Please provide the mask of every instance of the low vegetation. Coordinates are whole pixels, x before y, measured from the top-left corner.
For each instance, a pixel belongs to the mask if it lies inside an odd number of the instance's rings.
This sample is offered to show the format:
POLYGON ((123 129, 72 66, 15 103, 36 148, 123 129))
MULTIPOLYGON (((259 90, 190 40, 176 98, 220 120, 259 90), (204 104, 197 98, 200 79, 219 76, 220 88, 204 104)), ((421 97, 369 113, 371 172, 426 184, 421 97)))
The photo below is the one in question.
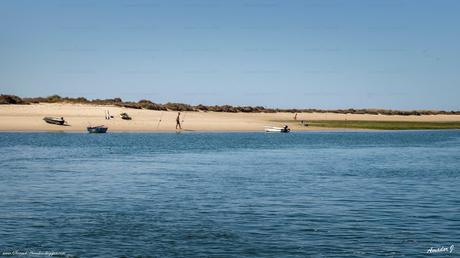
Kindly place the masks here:
POLYGON ((22 99, 16 96, 12 95, 0 95, 0 104, 26 104, 22 99))
POLYGON ((23 98, 13 95, 0 95, 0 104, 21 104, 44 103, 66 103, 104 105, 112 105, 129 108, 137 109, 160 110, 182 111, 221 112, 229 112, 236 113, 240 112, 247 113, 274 113, 279 112, 302 113, 327 113, 350 114, 394 115, 399 115, 408 116, 413 115, 417 116, 422 115, 453 114, 460 114, 460 111, 444 111, 422 110, 405 111, 397 110, 375 109, 342 109, 332 110, 310 109, 281 109, 267 108, 260 106, 242 106, 220 105, 207 106, 202 104, 194 106, 192 105, 181 103, 169 103, 163 104, 155 103, 149 100, 144 99, 137 102, 128 101, 124 101, 120 98, 106 99, 97 99, 89 100, 83 97, 72 98, 68 97, 62 97, 58 95, 54 95, 46 97, 23 98))
POLYGON ((418 130, 449 129, 460 129, 460 121, 446 122, 436 122, 394 121, 369 121, 347 120, 317 120, 313 121, 304 122, 309 126, 330 128, 353 129, 360 129, 383 130, 418 130))

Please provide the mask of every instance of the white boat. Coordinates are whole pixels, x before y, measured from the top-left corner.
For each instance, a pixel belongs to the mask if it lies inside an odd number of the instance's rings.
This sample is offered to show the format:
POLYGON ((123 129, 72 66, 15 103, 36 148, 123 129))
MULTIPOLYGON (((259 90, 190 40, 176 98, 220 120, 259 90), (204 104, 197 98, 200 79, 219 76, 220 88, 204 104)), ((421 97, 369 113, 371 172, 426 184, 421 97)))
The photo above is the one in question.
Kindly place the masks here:
POLYGON ((287 125, 286 125, 283 127, 266 126, 263 128, 265 128, 265 132, 273 132, 282 133, 286 133, 290 132, 290 127, 289 129, 287 125))

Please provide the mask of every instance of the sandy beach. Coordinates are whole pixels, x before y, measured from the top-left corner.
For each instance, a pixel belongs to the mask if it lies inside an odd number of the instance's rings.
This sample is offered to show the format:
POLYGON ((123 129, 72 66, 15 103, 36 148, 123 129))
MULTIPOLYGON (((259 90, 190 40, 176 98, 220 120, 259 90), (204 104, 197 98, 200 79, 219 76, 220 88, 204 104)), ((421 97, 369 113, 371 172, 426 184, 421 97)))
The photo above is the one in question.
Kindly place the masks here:
MULTIPOLYGON (((175 131, 175 122, 177 111, 159 111, 132 109, 113 106, 102 106, 79 104, 70 104, 58 103, 54 104, 44 103, 42 104, 20 105, 0 105, 0 131, 85 131, 88 125, 105 125, 109 127, 109 131, 128 132, 175 131), (59 126, 45 123, 42 119, 46 116, 64 117, 69 126, 59 126), (127 112, 133 119, 129 120, 122 120, 118 115, 123 112, 127 112), (107 109, 114 118, 106 121, 104 114, 107 109)), ((280 126, 286 121, 293 120, 294 113, 231 113, 209 112, 182 112, 183 130, 200 131, 262 131, 265 125, 280 126)), ((403 116, 370 115, 323 113, 299 113, 296 119, 305 121, 324 120, 355 120, 378 121, 408 121, 439 122, 460 121, 460 115, 437 115, 403 116)), ((294 130, 331 130, 327 128, 315 127, 302 127, 300 123, 290 122, 289 126, 294 130)))

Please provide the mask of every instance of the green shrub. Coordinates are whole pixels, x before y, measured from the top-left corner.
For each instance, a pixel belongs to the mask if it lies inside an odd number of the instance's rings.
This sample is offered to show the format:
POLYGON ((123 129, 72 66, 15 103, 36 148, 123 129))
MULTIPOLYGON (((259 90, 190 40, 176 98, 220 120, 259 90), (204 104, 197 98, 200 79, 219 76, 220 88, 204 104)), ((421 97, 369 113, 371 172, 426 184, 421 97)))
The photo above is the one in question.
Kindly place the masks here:
POLYGON ((0 104, 28 104, 19 97, 14 95, 2 95, 4 94, 0 95, 0 104))

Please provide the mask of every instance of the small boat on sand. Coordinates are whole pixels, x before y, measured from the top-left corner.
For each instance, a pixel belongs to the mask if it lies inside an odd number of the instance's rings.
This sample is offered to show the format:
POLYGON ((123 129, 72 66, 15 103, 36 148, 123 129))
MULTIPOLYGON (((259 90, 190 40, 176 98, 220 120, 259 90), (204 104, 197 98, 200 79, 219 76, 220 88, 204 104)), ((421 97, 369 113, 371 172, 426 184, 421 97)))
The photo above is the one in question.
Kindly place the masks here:
POLYGON ((265 127, 265 132, 270 132, 285 133, 289 133, 290 131, 290 127, 289 129, 287 125, 286 125, 283 127, 266 126, 265 127))
POLYGON ((99 125, 101 126, 91 126, 87 127, 88 132, 91 133, 106 133, 108 129, 109 128, 103 125, 99 125))
POLYGON ((43 120, 48 123, 51 124, 60 125, 64 125, 66 122, 63 117, 44 117, 43 120))
POLYGON ((126 113, 121 113, 120 116, 122 119, 127 120, 131 120, 132 118, 126 113))

